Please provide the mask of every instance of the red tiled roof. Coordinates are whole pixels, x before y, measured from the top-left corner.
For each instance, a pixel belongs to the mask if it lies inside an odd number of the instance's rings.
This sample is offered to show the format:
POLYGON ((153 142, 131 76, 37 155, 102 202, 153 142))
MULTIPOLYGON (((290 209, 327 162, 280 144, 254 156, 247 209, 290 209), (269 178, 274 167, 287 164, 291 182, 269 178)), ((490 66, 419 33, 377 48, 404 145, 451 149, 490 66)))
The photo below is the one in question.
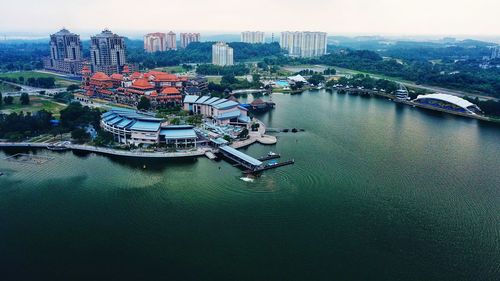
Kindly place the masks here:
POLYGON ((91 78, 91 79, 101 81, 106 81, 110 80, 110 77, 104 73, 102 72, 96 72, 91 78))
POLYGON ((128 65, 125 65, 123 68, 123 69, 122 73, 126 73, 126 74, 130 73, 130 70, 128 65))
POLYGON ((123 80, 123 75, 115 73, 116 74, 112 74, 110 78, 114 80, 121 81, 123 80))
POLYGON ((148 81, 148 80, 144 78, 140 78, 135 81, 134 82, 132 85, 133 88, 142 89, 150 89, 154 88, 148 81))
POLYGON ((131 76, 132 79, 138 79, 142 77, 142 74, 139 72, 134 72, 131 76))
POLYGON ((161 94, 166 95, 179 95, 180 93, 178 89, 174 87, 165 87, 161 92, 161 94))

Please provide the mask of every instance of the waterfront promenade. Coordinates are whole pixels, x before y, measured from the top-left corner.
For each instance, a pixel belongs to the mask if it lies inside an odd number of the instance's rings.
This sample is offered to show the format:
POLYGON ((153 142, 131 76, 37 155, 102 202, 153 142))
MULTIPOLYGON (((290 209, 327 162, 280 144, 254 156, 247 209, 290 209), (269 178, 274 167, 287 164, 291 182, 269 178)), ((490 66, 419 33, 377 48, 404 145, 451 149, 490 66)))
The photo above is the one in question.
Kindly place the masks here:
POLYGON ((374 95, 382 97, 387 98, 395 102, 408 105, 413 107, 417 107, 430 110, 437 111, 459 116, 480 120, 484 121, 497 122, 497 121, 489 117, 481 115, 475 114, 476 115, 464 113, 459 112, 431 106, 411 101, 402 100, 398 99, 393 95, 388 93, 367 89, 350 88, 342 87, 338 87, 331 90, 343 90, 349 93, 354 93, 368 95, 374 95))
MULTIPOLYGON (((69 150, 84 151, 116 156, 142 158, 173 158, 194 157, 205 156, 207 152, 214 153, 218 153, 217 149, 209 147, 200 147, 195 150, 172 152, 158 152, 160 151, 151 152, 136 150, 132 151, 115 149, 88 145, 67 144, 63 146, 69 150)), ((257 120, 260 125, 258 131, 249 133, 248 139, 233 142, 232 147, 237 149, 248 146, 257 142, 262 144, 269 145, 275 144, 278 140, 273 136, 265 135, 266 127, 261 121, 257 120)), ((50 143, 13 142, 0 142, 0 148, 29 148, 46 149, 50 143)))

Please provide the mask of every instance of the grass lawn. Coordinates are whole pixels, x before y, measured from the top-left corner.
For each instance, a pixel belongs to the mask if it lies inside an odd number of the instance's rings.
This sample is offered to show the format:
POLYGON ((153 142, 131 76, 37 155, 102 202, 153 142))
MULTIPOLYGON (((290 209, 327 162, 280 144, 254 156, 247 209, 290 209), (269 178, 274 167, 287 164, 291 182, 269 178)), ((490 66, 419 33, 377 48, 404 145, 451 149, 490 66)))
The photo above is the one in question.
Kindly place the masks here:
POLYGON ((19 100, 19 96, 14 98, 14 104, 10 105, 3 104, 0 111, 7 114, 14 112, 31 112, 33 113, 44 109, 52 113, 54 117, 60 117, 60 110, 65 109, 66 105, 56 102, 51 99, 43 97, 35 96, 30 96, 30 104, 26 105, 22 105, 19 100))
POLYGON ((169 67, 163 67, 155 68, 155 70, 160 71, 162 71, 170 73, 182 73, 186 71, 182 66, 173 66, 169 67))
POLYGON ((218 76, 210 76, 206 77, 208 81, 208 82, 212 82, 216 84, 220 84, 221 82, 222 77, 218 76))
POLYGON ((25 81, 29 78, 34 78, 51 77, 55 78, 55 81, 56 87, 66 87, 73 84, 79 84, 79 82, 74 80, 66 79, 60 76, 54 75, 55 74, 44 73, 32 71, 24 71, 20 72, 1 73, 0 78, 4 77, 7 78, 15 78, 24 77, 25 81))

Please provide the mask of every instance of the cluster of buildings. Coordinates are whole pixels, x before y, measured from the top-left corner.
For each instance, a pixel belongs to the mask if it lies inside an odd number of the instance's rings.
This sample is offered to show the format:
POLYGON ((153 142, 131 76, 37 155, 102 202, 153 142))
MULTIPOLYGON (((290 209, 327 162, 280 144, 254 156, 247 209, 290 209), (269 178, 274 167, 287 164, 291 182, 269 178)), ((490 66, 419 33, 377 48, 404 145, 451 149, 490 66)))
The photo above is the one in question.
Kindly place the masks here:
MULTIPOLYGON (((92 72, 103 72, 109 75, 113 73, 120 72, 127 63, 126 58, 126 53, 125 38, 113 33, 107 29, 96 35, 91 37, 90 54, 90 61, 86 61, 83 57, 83 50, 80 36, 69 31, 64 28, 58 32, 50 36, 50 57, 44 59, 43 62, 46 70, 72 75, 81 75, 85 65, 88 65, 92 72)), ((136 69, 136 65, 129 65, 129 68, 136 69)))
MULTIPOLYGON (((128 109, 114 109, 101 115, 101 127, 106 131, 112 134, 117 142, 123 144, 144 145, 159 144, 163 144, 176 149, 189 149, 196 148, 198 143, 205 142, 211 137, 215 139, 224 134, 222 130, 220 134, 214 133, 212 137, 207 135, 203 136, 200 130, 188 125, 173 125, 163 119, 155 117, 149 114, 128 109)), ((241 127, 246 127, 251 121, 247 114, 247 110, 236 101, 206 96, 200 96, 188 95, 184 97, 183 103, 185 110, 193 114, 201 114, 213 128, 220 131, 224 126, 229 125, 241 127)))
POLYGON ((281 48, 287 51, 290 56, 301 57, 315 57, 325 55, 327 51, 327 33, 323 32, 291 32, 287 31, 281 33, 280 44, 281 48))
POLYGON ((241 33, 241 42, 253 44, 261 44, 265 43, 265 34, 264 32, 256 31, 246 31, 241 33))
MULTIPOLYGON (((159 32, 146 34, 144 37, 144 50, 151 53, 154 52, 160 52, 170 50, 177 50, 177 40, 176 33, 171 31, 168 33, 163 33, 159 32)), ((201 37, 200 33, 180 33, 180 48, 186 48, 191 42, 199 42, 201 37)))
POLYGON ((222 66, 229 66, 234 65, 234 61, 233 48, 232 48, 226 43, 222 42, 218 42, 212 46, 212 64, 222 66))
MULTIPOLYGON (((44 68, 47 70, 65 74, 78 76, 82 75, 82 69, 86 64, 92 72, 102 72, 108 75, 115 73, 120 73, 125 65, 128 65, 129 69, 136 70, 139 68, 135 65, 127 64, 125 37, 115 34, 106 28, 99 34, 90 37, 90 61, 84 59, 82 44, 79 35, 71 32, 64 28, 50 36, 50 56, 43 59, 44 68)), ((177 38, 175 33, 171 31, 168 33, 151 33, 144 36, 144 49, 148 52, 156 52, 177 49, 177 38)), ((180 48, 186 48, 191 42, 199 42, 201 37, 199 33, 180 33, 180 48)))
POLYGON ((82 89, 86 92, 82 99, 91 98, 98 98, 117 103, 133 106, 137 106, 142 97, 146 97, 150 101, 152 108, 181 105, 183 94, 188 93, 201 94, 202 91, 206 90, 208 83, 206 79, 202 77, 187 78, 159 71, 150 71, 145 73, 133 72, 125 65, 122 72, 109 75, 103 72, 98 72, 92 73, 88 67, 84 66, 82 73, 83 77, 82 84, 82 89))
POLYGON ((147 114, 138 112, 133 110, 123 109, 114 109, 101 115, 101 127, 106 131, 113 135, 116 142, 123 144, 142 145, 163 144, 179 149, 185 149, 196 148, 198 136, 192 126, 186 126, 170 125, 164 119, 156 118, 147 114))

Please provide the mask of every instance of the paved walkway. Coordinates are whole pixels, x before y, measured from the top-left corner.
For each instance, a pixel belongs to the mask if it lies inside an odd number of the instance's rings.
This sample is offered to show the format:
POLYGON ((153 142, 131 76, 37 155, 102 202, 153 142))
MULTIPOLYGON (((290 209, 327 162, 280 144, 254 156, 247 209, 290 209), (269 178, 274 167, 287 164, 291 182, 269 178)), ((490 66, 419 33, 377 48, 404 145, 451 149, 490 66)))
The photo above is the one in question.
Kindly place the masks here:
MULTIPOLYGON (((146 158, 172 158, 193 157, 202 156, 208 151, 212 150, 209 148, 199 148, 193 151, 173 152, 149 152, 133 151, 119 150, 107 148, 97 147, 86 145, 77 145, 73 144, 71 145, 66 145, 67 148, 73 150, 85 151, 105 154, 110 155, 129 157, 146 158)), ((13 147, 36 148, 47 148, 48 143, 20 143, 4 142, 0 142, 0 147, 13 147)))
POLYGON ((258 142, 262 144, 269 145, 275 144, 277 143, 277 139, 275 136, 265 135, 266 129, 266 127, 264 123, 263 123, 259 120, 255 119, 258 124, 259 122, 259 126, 258 131, 254 132, 250 131, 249 134, 249 138, 245 140, 241 141, 234 142, 231 146, 234 148, 240 148, 248 146, 256 142, 258 142))

